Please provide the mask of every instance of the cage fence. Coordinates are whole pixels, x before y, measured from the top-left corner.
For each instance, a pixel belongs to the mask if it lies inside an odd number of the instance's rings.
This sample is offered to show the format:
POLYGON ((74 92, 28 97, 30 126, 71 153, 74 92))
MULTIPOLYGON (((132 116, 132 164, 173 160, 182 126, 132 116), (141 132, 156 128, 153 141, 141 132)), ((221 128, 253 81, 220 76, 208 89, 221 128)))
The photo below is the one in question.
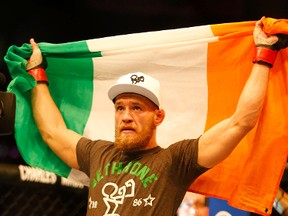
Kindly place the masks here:
POLYGON ((70 181, 53 173, 47 172, 38 168, 34 168, 26 165, 19 165, 0 163, 0 215, 3 216, 46 216, 62 216, 73 215, 77 216, 86 215, 88 188, 78 183, 70 181))

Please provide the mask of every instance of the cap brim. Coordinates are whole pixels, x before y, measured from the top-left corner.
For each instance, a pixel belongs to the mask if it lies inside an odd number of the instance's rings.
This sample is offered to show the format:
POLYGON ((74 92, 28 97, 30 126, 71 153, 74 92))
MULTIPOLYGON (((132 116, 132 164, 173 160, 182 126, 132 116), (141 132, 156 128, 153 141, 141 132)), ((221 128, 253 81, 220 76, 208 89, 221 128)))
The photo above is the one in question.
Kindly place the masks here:
POLYGON ((159 107, 160 105, 158 100, 156 96, 152 92, 141 86, 136 85, 132 84, 114 84, 108 91, 108 95, 109 99, 113 101, 118 95, 125 93, 135 93, 143 96, 149 99, 150 100, 159 107))

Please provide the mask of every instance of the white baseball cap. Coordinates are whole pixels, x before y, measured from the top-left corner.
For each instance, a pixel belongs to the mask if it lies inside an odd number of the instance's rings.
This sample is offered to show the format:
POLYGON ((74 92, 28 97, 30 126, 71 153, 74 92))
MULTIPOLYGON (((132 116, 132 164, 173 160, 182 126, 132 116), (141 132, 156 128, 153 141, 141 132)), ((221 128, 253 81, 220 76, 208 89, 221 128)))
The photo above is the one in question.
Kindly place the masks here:
POLYGON ((160 84, 160 82, 156 79, 141 72, 133 72, 135 73, 130 73, 122 76, 117 80, 116 84, 112 85, 109 89, 108 91, 108 95, 109 99, 113 101, 117 96, 123 93, 135 93, 144 96, 150 100, 160 108, 161 106, 160 84))

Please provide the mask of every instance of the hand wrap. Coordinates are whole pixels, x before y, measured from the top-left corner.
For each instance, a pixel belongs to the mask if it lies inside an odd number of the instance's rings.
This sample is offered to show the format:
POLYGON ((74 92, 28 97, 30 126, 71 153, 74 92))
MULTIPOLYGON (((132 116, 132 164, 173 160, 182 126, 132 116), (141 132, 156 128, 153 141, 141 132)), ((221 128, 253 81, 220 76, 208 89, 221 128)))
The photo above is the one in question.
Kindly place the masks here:
POLYGON ((39 68, 35 68, 28 71, 29 74, 32 75, 37 82, 41 82, 48 83, 48 79, 45 71, 44 68, 38 67, 39 68))
POLYGON ((26 67, 26 72, 27 70, 29 74, 32 75, 37 82, 43 82, 48 83, 48 79, 46 74, 45 69, 47 67, 47 63, 45 57, 44 59, 40 50, 40 49, 31 54, 34 56, 27 62, 26 67))
POLYGON ((288 45, 288 35, 282 34, 276 34, 277 38, 278 36, 278 41, 274 44, 270 45, 266 45, 262 44, 256 46, 255 51, 254 57, 253 59, 253 63, 256 63, 268 66, 270 68, 272 68, 276 59, 278 51, 287 47, 288 45))

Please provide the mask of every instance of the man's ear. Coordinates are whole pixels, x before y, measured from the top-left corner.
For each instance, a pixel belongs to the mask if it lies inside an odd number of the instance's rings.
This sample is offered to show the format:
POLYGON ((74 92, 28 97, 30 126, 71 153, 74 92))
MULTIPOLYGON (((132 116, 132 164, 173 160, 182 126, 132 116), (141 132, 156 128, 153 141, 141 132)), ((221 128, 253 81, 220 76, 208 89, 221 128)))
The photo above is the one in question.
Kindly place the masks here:
POLYGON ((165 111, 163 109, 160 109, 156 110, 156 113, 154 121, 156 126, 160 125, 164 119, 165 117, 165 111))

